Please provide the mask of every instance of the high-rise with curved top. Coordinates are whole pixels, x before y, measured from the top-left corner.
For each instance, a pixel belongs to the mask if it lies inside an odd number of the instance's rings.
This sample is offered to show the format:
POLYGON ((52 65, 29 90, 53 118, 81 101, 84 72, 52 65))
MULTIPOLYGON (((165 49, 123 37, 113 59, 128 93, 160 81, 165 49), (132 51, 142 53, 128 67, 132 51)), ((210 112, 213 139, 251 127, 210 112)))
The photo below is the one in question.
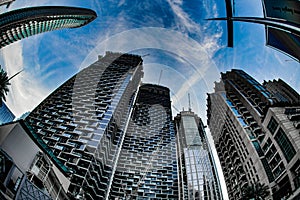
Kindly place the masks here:
POLYGON ((170 91, 168 88, 162 86, 149 84, 143 84, 139 89, 132 114, 127 128, 120 155, 115 170, 114 178, 112 181, 109 199, 179 199, 178 194, 178 178, 176 152, 176 139, 173 125, 171 112, 170 91))
POLYGON ((73 7, 57 6, 45 6, 41 7, 34 7, 24 8, 16 10, 11 11, 0 15, 0 49, 12 43, 30 36, 45 32, 57 30, 65 28, 74 28, 83 26, 89 23, 95 19, 97 15, 93 10, 82 8, 73 7))
POLYGON ((51 94, 35 109, 31 113, 25 120, 32 126, 33 131, 41 137, 61 163, 68 169, 69 173, 64 173, 68 180, 65 184, 65 188, 72 199, 104 199, 107 195, 108 187, 110 183, 120 150, 125 131, 133 105, 137 89, 143 75, 141 57, 136 55, 106 52, 106 55, 68 80, 51 94))

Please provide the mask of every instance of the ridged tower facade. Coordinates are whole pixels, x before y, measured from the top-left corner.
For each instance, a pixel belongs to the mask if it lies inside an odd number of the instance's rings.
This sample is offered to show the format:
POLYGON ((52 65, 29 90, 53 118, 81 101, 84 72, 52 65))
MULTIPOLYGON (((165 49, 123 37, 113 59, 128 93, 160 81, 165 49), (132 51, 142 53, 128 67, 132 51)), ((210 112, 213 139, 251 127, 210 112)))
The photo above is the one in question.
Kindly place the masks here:
POLYGON ((68 188, 68 193, 70 197, 79 199, 83 198, 90 199, 102 199, 106 197, 113 170, 116 164, 122 141, 125 133, 124 131, 129 119, 137 89, 143 76, 142 65, 142 60, 140 56, 133 55, 107 52, 104 57, 99 57, 98 61, 86 68, 70 79, 52 93, 38 106, 31 113, 26 119, 33 129, 43 140, 50 148, 63 165, 67 167, 69 172, 65 174, 72 181, 68 188))

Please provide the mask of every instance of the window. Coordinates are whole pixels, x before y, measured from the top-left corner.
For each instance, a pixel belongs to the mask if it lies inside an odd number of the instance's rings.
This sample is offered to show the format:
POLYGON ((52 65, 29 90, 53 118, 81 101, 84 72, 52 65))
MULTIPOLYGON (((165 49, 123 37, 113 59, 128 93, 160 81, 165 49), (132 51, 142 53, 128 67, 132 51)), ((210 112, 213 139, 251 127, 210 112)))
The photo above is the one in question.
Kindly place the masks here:
POLYGON ((285 169, 283 163, 282 163, 274 170, 274 175, 276 179, 284 170, 285 169))
POLYGON ((239 121, 243 127, 247 126, 247 125, 243 118, 239 117, 238 118, 239 121))
POLYGON ((270 120, 268 125, 267 126, 268 130, 273 134, 274 134, 278 126, 278 124, 276 120, 275 120, 273 116, 272 116, 270 120))
POLYGON ((278 144, 285 157, 288 162, 293 158, 296 153, 296 152, 294 148, 286 135, 284 131, 280 128, 274 138, 278 144))
POLYGON ((266 152, 268 149, 272 144, 272 142, 270 138, 268 138, 264 146, 263 147, 264 152, 266 152))
POLYGON ((257 141, 253 141, 252 143, 257 152, 259 156, 260 157, 264 156, 264 154, 261 148, 259 143, 257 141))
POLYGON ((274 179, 274 177, 271 169, 266 159, 264 158, 261 159, 261 160, 266 173, 268 178, 269 182, 272 182, 274 179))

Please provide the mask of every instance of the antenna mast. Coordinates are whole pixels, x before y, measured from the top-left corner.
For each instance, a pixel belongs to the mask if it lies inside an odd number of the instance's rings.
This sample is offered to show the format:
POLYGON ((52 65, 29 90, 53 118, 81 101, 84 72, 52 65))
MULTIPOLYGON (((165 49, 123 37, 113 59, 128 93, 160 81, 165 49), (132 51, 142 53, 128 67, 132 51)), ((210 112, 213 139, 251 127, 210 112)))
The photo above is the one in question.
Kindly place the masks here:
POLYGON ((190 93, 188 93, 188 99, 189 107, 189 111, 191 111, 191 106, 190 97, 190 93))
POLYGON ((158 82, 158 86, 160 83, 161 78, 163 71, 163 70, 161 69, 158 82))

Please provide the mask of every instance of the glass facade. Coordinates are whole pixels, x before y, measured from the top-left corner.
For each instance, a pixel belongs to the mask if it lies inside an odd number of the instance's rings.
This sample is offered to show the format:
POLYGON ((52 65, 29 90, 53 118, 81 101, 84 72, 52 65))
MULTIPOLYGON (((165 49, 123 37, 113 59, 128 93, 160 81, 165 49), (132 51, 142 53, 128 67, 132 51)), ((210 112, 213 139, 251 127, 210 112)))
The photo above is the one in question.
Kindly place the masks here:
POLYGON ((3 101, 0 106, 0 125, 6 123, 10 122, 14 120, 15 116, 9 109, 3 101))
POLYGON ((140 87, 126 131, 124 139, 111 187, 110 192, 109 199, 178 199, 178 178, 176 154, 176 142, 174 129, 171 112, 170 93, 169 89, 157 85, 145 84, 140 87))
POLYGON ((74 28, 83 26, 89 23, 95 19, 97 15, 94 11, 87 9, 70 7, 48 6, 46 7, 37 7, 25 8, 8 12, 0 15, 0 48, 27 37, 41 33, 65 28, 74 28))
POLYGON ((177 132, 178 156, 177 155, 179 164, 182 168, 179 173, 180 173, 180 195, 181 199, 216 199, 222 199, 220 186, 215 166, 209 146, 201 119, 199 118, 193 113, 189 111, 182 111, 175 119, 176 128, 177 132))
POLYGON ((71 184, 68 189, 68 195, 72 198, 102 199, 106 197, 108 188, 117 159, 125 129, 136 93, 136 91, 143 75, 142 68, 142 60, 140 56, 126 54, 107 52, 106 55, 90 66, 86 68, 67 81, 44 100, 38 107, 34 109, 26 119, 26 121, 37 135, 36 139, 41 138, 48 147, 49 150, 70 173, 68 174, 71 184))
POLYGON ((279 128, 278 132, 277 133, 274 138, 278 144, 282 151, 285 157, 288 162, 295 156, 296 152, 294 148, 282 128, 279 128))
POLYGON ((278 126, 278 124, 276 120, 275 121, 274 117, 271 117, 270 121, 267 127, 269 131, 273 134, 274 134, 278 126))
POLYGON ((185 142, 187 146, 192 146, 196 145, 198 146, 202 146, 201 140, 198 129, 197 125, 194 118, 195 117, 185 116, 183 117, 182 118, 183 126, 185 134, 185 142))

